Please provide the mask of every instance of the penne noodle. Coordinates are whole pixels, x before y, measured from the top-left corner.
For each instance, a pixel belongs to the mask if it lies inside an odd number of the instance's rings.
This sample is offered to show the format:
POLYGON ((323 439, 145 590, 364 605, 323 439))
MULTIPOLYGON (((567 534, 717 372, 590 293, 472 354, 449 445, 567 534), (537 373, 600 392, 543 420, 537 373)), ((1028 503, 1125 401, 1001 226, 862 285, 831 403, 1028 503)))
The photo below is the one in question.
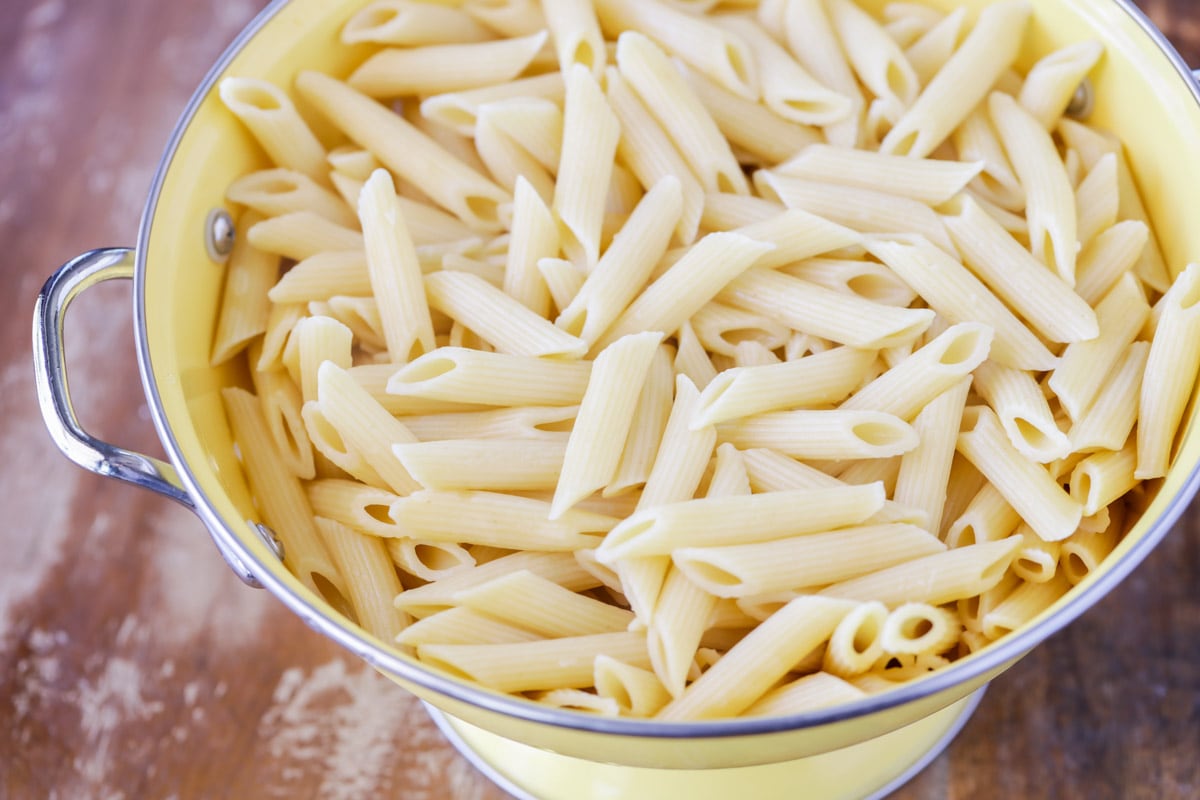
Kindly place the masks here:
POLYGON ((443 271, 424 276, 425 292, 431 307, 460 322, 492 345, 501 353, 524 356, 561 356, 569 358, 582 356, 587 348, 586 343, 554 326, 551 322, 531 311, 518 301, 479 277, 466 272, 443 271))
POLYGON ((497 103, 512 99, 539 99, 549 101, 561 107, 565 94, 565 84, 561 73, 553 72, 471 90, 434 95, 421 101, 420 109, 423 116, 449 127, 463 135, 472 136, 477 124, 479 110, 484 104, 497 103))
POLYGON ((347 452, 359 455, 383 481, 385 485, 401 495, 414 491, 420 486, 397 459, 391 449, 391 445, 416 441, 413 434, 376 402, 346 371, 329 360, 320 365, 317 375, 317 404, 324 419, 337 435, 347 452))
POLYGON ((729 142, 768 166, 786 160, 806 147, 820 141, 820 133, 814 128, 781 116, 768 107, 727 90, 702 73, 688 68, 685 73, 690 86, 721 132, 729 142))
MULTIPOLYGON (((666 131, 706 191, 747 194, 748 186, 744 176, 726 141, 713 120, 682 76, 674 68, 667 57, 651 40, 636 32, 627 31, 618 38, 617 58, 620 74, 666 131)), ((644 0, 637 0, 640 8, 644 0)))
POLYGON ((651 364, 663 337, 660 333, 644 332, 623 337, 604 349, 595 360, 567 446, 561 475, 551 508, 550 519, 558 519, 583 498, 608 485, 615 475, 632 423, 638 395, 647 378, 651 364))
POLYGON ((654 41, 657 46, 707 75, 725 89, 749 100, 756 100, 760 97, 759 75, 752 43, 746 41, 736 30, 730 31, 727 26, 715 24, 711 19, 681 11, 659 0, 597 0, 597 12, 605 31, 615 39, 624 36, 626 31, 634 31, 654 41))
POLYGON ((488 562, 466 567, 443 577, 436 582, 409 589, 395 598, 395 605, 417 618, 425 618, 455 606, 454 597, 459 592, 520 570, 527 570, 575 592, 590 590, 602 584, 583 568, 571 553, 529 551, 512 553, 488 562))
MULTIPOLYGON (((226 268, 226 274, 222 292, 221 309, 214 334, 210 363, 214 365, 225 363, 241 352, 257 335, 266 333, 272 312, 269 297, 271 284, 278 278, 280 266, 279 256, 250 247, 246 237, 236 237, 226 268)), ((261 219, 256 212, 248 211, 241 216, 240 223, 250 229, 261 219)))
POLYGON ((594 661, 594 679, 597 695, 614 701, 623 715, 638 717, 651 717, 672 697, 654 672, 630 665, 601 654, 594 661))
POLYGON ((771 447, 782 453, 801 459, 862 459, 885 458, 910 451, 918 445, 917 434, 910 425, 898 417, 882 412, 862 410, 796 410, 769 412, 736 420, 722 427, 719 432, 720 440, 730 442, 740 449, 771 447))
POLYGON ((652 283, 621 313, 604 334, 593 346, 593 352, 597 352, 624 336, 640 331, 657 331, 670 335, 686 320, 713 298, 732 280, 747 270, 760 258, 775 249, 775 245, 754 240, 740 234, 731 232, 709 234, 688 250, 683 257, 652 283))
POLYGON ((1098 365, 1113 365, 1134 340, 1149 317, 1150 311, 1139 282, 1132 274, 1126 274, 1096 306, 1096 315, 1100 324, 1100 334, 1091 340, 1072 343, 1066 348, 1059 363, 1046 382, 1072 420, 1079 419, 1086 411, 1102 388, 1108 371, 1098 365))
POLYGON ((819 586, 831 584, 945 550, 945 545, 926 531, 912 525, 886 524, 854 527, 822 533, 810 533, 772 541, 721 546, 689 545, 673 550, 672 557, 675 566, 700 588, 717 597, 738 597, 768 593, 809 586, 819 586))
POLYGON ((372 153, 394 174, 421 188, 439 205, 479 230, 494 231, 501 227, 499 206, 512 200, 503 190, 457 159, 423 133, 396 114, 342 82, 316 72, 304 71, 296 78, 296 85, 302 96, 359 145, 372 153))
POLYGON ((942 219, 966 266, 1000 298, 1020 314, 1041 335, 1054 342, 1077 342, 1094 338, 1100 333, 1096 317, 1087 300, 1042 265, 971 198, 965 197, 944 207, 942 219))
POLYGON ((564 228, 562 246, 569 256, 574 249, 580 251, 582 258, 578 260, 591 269, 599 258, 601 230, 603 220, 605 196, 612 177, 612 167, 620 133, 620 122, 610 108, 597 80, 585 66, 575 64, 567 75, 562 149, 552 206, 564 228))
POLYGON ((544 31, 525 37, 468 43, 438 44, 382 49, 363 62, 346 80, 350 87, 372 98, 387 98, 408 95, 432 95, 466 90, 510 81, 522 73, 546 43, 549 35, 544 31))
POLYGON ((226 191, 226 199, 249 207, 267 217, 302 211, 310 211, 326 218, 335 224, 345 227, 357 227, 358 221, 352 209, 336 194, 303 173, 293 170, 277 168, 253 172, 243 176, 231 184, 226 191))
POLYGON ((895 308, 831 290, 777 271, 756 268, 748 270, 728 283, 717 296, 720 301, 767 317, 793 329, 862 349, 880 349, 913 340, 928 327, 935 313, 927 309, 895 308))
POLYGON ((275 166, 299 172, 318 182, 324 182, 327 171, 325 161, 325 149, 299 114, 291 98, 274 84, 261 79, 245 77, 225 77, 218 85, 218 94, 221 100, 247 128, 275 166))
POLYGON ((408 46, 462 42, 486 41, 494 36, 487 28, 474 21, 471 16, 454 7, 415 0, 375 0, 360 10, 346 22, 341 31, 341 41, 345 44, 369 43, 408 46))
POLYGON ((1045 371, 1054 367, 1058 360, 1027 326, 1001 303, 986 286, 958 262, 919 236, 893 240, 873 239, 867 243, 868 250, 891 268, 941 316, 952 323, 975 322, 990 326, 994 333, 990 357, 1007 366, 1035 371, 1045 371))
POLYGON ((359 231, 336 224, 311 211, 298 211, 264 219, 246 228, 246 238, 255 249, 301 262, 312 256, 328 251, 361 250, 364 242, 363 236, 359 231))
POLYGON ((550 519, 550 503, 506 494, 477 491, 436 492, 423 490, 397 500, 390 507, 390 514, 399 527, 415 538, 485 545, 516 550, 567 551, 592 547, 599 543, 599 535, 608 531, 618 520, 602 515, 570 509, 554 519, 550 519))
POLYGON ((1123 220, 1100 234, 1081 252, 1077 264, 1077 274, 1076 293, 1088 303, 1094 305, 1104 297, 1122 276, 1132 268, 1148 247, 1149 229, 1145 224, 1135 220, 1123 220))
POLYGON ((1104 385, 1089 408, 1071 427, 1068 434, 1073 451, 1088 452, 1095 450, 1118 450, 1124 446, 1137 420, 1140 390, 1150 348, 1148 342, 1133 342, 1106 377, 1104 385))
POLYGON ((542 638, 537 634, 466 607, 453 607, 431 614, 411 624, 396 637, 396 642, 402 646, 415 647, 431 644, 499 644, 535 641, 542 638))
POLYGON ((617 495, 646 484, 651 472, 672 410, 675 380, 669 347, 659 346, 653 357, 645 381, 642 386, 634 412, 632 425, 624 446, 618 466, 610 482, 603 492, 605 496, 617 495))
POLYGON ((1024 456, 1034 462, 1045 464, 1067 456, 1073 450, 1068 436, 1060 430, 1048 403, 1032 374, 987 361, 975 370, 975 388, 995 412, 1011 444, 1024 456))
POLYGON ((933 206, 946 202, 962 191, 982 170, 984 162, 962 162, 919 159, 815 143, 774 169, 777 174, 812 181, 849 186, 906 197, 933 206))
POLYGON ((822 85, 780 44, 751 19, 730 15, 722 18, 721 25, 745 41, 757 63, 762 102, 776 115, 793 122, 808 125, 829 125, 849 118, 854 106, 850 99, 822 85))
POLYGON ((878 189, 811 180, 785 174, 781 169, 755 172, 754 183, 760 194, 777 199, 789 208, 800 209, 856 231, 871 234, 908 234, 916 232, 949 253, 956 254, 955 249, 939 216, 926 205, 916 200, 887 193, 878 189))
POLYGON ((864 86, 876 97, 891 101, 904 108, 912 105, 920 90, 917 76, 898 45, 870 15, 849 0, 832 0, 828 5, 831 20, 850 64, 864 86))
POLYGON ((932 154, 987 95, 991 88, 1016 58, 1032 10, 1026 0, 1007 0, 986 6, 971 31, 953 55, 921 91, 919 95, 882 141, 880 150, 885 153, 923 158, 932 154))
POLYGON ((632 620, 632 613, 567 589, 548 579, 524 570, 519 570, 457 592, 453 598, 459 607, 471 609, 548 638, 554 638, 624 631, 632 620))
POLYGON ((809 596, 796 598, 755 628, 679 696, 659 712, 656 718, 666 721, 680 721, 732 716, 743 711, 759 699, 801 659, 827 639, 844 616, 855 607, 854 603, 827 598, 809 596))
POLYGON ((584 396, 593 368, 589 362, 546 359, 525 355, 485 352, 456 347, 443 347, 424 355, 397 370, 386 383, 388 394, 464 402, 480 402, 496 406, 518 406, 527 405, 566 406, 577 405, 584 396))
POLYGON ((889 269, 873 261, 827 258, 820 257, 808 259, 781 267, 779 271, 833 290, 855 295, 872 302, 899 307, 909 307, 916 298, 916 294, 889 269))
POLYGON ((414 352, 418 354, 432 351, 436 346, 420 267, 415 248, 396 197, 394 185, 389 174, 380 168, 365 183, 359 199, 359 216, 362 223, 367 265, 373 294, 379 306, 381 322, 389 353, 394 363, 406 363, 414 352))
POLYGON ((392 643, 408 623, 407 615, 394 606, 393 600, 403 590, 382 540, 361 533, 333 520, 316 517, 314 522, 332 558, 345 582, 348 600, 359 625, 377 638, 387 643, 392 643))
POLYGON ((892 609, 907 603, 920 602, 935 606, 983 593, 1001 581, 1022 540, 1018 535, 1003 540, 959 547, 904 563, 860 577, 834 584, 818 593, 823 597, 879 601, 892 609))
POLYGON ((705 305, 691 317, 690 322, 700 342, 708 352, 734 357, 742 345, 752 343, 768 352, 784 347, 792 333, 781 324, 760 315, 714 301, 705 305))
POLYGON ((426 489, 443 490, 525 491, 554 488, 559 480, 566 448, 566 439, 519 441, 498 439, 490 440, 455 439, 453 440, 401 443, 392 445, 393 453, 416 482, 426 489))
POLYGON ((1148 240, 1134 268, 1137 275, 1150 287, 1164 293, 1171 283, 1160 245, 1151 226, 1136 183, 1118 140, 1110 134, 1090 128, 1067 118, 1059 121, 1057 130, 1067 146, 1083 154, 1084 166, 1090 169, 1106 153, 1113 153, 1117 160, 1118 180, 1120 188, 1119 201, 1119 215, 1121 219, 1145 223, 1148 227, 1148 240))
POLYGON ((1019 515, 1046 541, 1060 541, 1075 531, 1082 517, 1082 505, 1069 496, 1044 467, 1029 461, 1010 443, 993 411, 988 407, 972 406, 964 414, 963 430, 959 437, 958 449, 991 483, 1019 515))
POLYGON ((822 669, 831 676, 847 678, 867 672, 884 653, 878 636, 888 616, 887 607, 878 602, 865 602, 860 604, 843 618, 832 634, 822 660, 822 669))
POLYGON ((963 378, 934 398, 917 414, 912 423, 919 440, 918 446, 901 457, 891 497, 898 504, 923 510, 928 516, 928 531, 935 534, 940 531, 944 505, 947 497, 957 438, 971 382, 971 378, 963 378))
POLYGON ((1026 214, 1029 224, 1029 235, 1033 255, 1057 273, 1067 285, 1074 286, 1076 261, 1079 242, 1074 192, 1050 134, 1009 95, 995 91, 989 98, 990 114, 1026 196, 1026 214))
POLYGON ((1165 475, 1171 454, 1173 443, 1200 366, 1200 307, 1197 303, 1200 290, 1200 265, 1190 263, 1161 300, 1163 310, 1150 349, 1140 393, 1139 412, 1137 427, 1137 467, 1134 476, 1141 480, 1165 475))
POLYGON ((603 75, 606 57, 606 45, 592 4, 581 0, 544 0, 542 7, 557 55, 560 72, 567 73, 576 64, 587 68, 597 80, 603 75))
POLYGON ((786 408, 840 402, 858 385, 875 357, 872 352, 848 347, 838 347, 825 352, 777 364, 727 370, 716 376, 702 392, 693 425, 699 427, 786 408))
POLYGON ((963 628, 954 612, 925 603, 907 603, 896 608, 889 613, 879 633, 879 641, 883 652, 889 655, 934 655, 943 653, 956 645, 963 628))
POLYGON ((951 326, 886 372, 870 381, 840 406, 843 410, 871 410, 891 414, 907 421, 914 419, 929 402, 951 388, 976 369, 988 356, 993 340, 992 331, 985 325, 967 322, 951 326))
POLYGON ((799 490, 676 501, 661 505, 645 505, 611 531, 596 554, 601 563, 609 563, 628 556, 668 555, 680 546, 717 547, 738 543, 764 542, 861 523, 881 508, 884 500, 883 488, 879 483, 866 486, 844 486, 822 490, 799 490), (740 522, 748 518, 756 519, 756 527, 747 530, 740 522))
POLYGON ((703 188, 665 131, 615 67, 606 71, 606 95, 611 109, 620 122, 621 132, 617 153, 620 160, 627 165, 648 193, 663 182, 672 179, 680 182, 681 206, 675 230, 680 243, 690 244, 695 238, 702 209, 705 205, 703 188))
POLYGON ((991 640, 997 639, 1027 623, 1051 606, 1068 591, 1071 585, 1064 576, 1057 576, 1049 581, 1041 583, 1024 582, 982 618, 982 632, 991 640))
POLYGON ((555 321, 557 326, 589 343, 595 343, 628 306, 649 279, 653 269, 665 253, 673 231, 677 226, 684 206, 680 181, 668 175, 652 187, 644 196, 571 301, 555 321))
POLYGON ((299 480, 284 466, 268 436, 257 398, 239 388, 224 388, 221 393, 226 414, 235 439, 243 445, 240 449, 245 474, 251 490, 260 503, 264 521, 282 542, 284 563, 306 588, 319 596, 322 581, 331 586, 345 598, 348 590, 320 535, 299 480))
POLYGON ((605 655, 622 662, 645 668, 649 666, 644 633, 618 632, 504 644, 460 645, 427 644, 417 647, 417 657, 423 662, 457 677, 466 678, 496 691, 516 692, 552 689, 590 687, 594 682, 594 662, 597 657, 605 655))
POLYGON ((1097 41, 1081 41, 1052 52, 1039 60, 1029 69, 1017 101, 1039 122, 1048 130, 1053 130, 1070 103, 1080 84, 1102 56, 1105 48, 1097 41))

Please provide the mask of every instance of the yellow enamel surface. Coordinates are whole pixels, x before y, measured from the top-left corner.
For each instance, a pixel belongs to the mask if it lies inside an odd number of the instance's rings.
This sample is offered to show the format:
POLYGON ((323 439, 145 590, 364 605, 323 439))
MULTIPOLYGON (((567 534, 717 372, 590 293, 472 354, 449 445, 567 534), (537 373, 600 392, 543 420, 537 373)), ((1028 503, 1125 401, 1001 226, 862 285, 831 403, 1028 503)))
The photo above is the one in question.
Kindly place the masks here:
POLYGON ((747 767, 694 770, 674 770, 625 767, 556 755, 447 717, 446 722, 469 750, 509 782, 540 800, 649 800, 679 797, 736 797, 752 788, 754 800, 790 800, 799 796, 829 800, 848 800, 868 796, 887 786, 961 724, 977 698, 972 696, 883 736, 816 756, 747 767))
MULTIPOLYGON (((211 369, 208 358, 223 270, 207 258, 203 244, 203 221, 211 208, 222 206, 225 187, 237 176, 268 165, 262 153, 219 102, 213 88, 181 141, 161 192, 143 262, 146 324, 153 373, 167 421, 198 487, 212 500, 215 511, 259 560, 275 563, 244 522, 256 516, 236 463, 218 395, 219 387, 246 379, 233 368, 211 369)), ((1200 110, 1172 65, 1119 6, 1099 0, 1077 0, 1073 3, 1036 1, 1030 54, 1091 36, 1107 42, 1108 54, 1093 76, 1098 98, 1093 121, 1115 130, 1122 137, 1172 270, 1177 272, 1191 259, 1200 258, 1200 228, 1189 221, 1200 192, 1200 149, 1194 145, 1200 126, 1200 110)), ((513 740, 601 762, 688 769, 770 763, 805 757, 876 737, 947 708, 1007 667, 1007 663, 965 685, 897 708, 815 728, 737 738, 677 740, 611 736, 559 728, 501 715, 400 682, 452 715, 513 740)), ((362 55, 337 43, 336 32, 360 3, 293 0, 242 50, 227 74, 264 77, 285 87, 302 67, 344 74, 362 55)), ((1200 437, 1190 428, 1176 465, 1144 518, 1118 548, 1117 556, 1127 551, 1167 507, 1200 457, 1200 437)), ((279 577, 321 616, 337 618, 331 608, 279 568, 279 577)), ((902 760, 905 754, 887 747, 881 756, 902 760)))

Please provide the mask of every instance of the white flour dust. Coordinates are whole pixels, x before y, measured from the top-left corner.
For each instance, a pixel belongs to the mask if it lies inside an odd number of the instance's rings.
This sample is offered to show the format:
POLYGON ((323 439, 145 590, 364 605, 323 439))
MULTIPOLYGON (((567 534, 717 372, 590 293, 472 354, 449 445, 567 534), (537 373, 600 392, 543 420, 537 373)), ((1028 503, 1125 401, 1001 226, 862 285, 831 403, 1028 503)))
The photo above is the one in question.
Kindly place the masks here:
POLYGON ((319 781, 317 796, 325 800, 348 800, 365 797, 402 796, 409 800, 432 800, 436 795, 426 791, 446 763, 441 759, 435 764, 419 763, 397 772, 402 752, 405 757, 428 748, 431 736, 423 709, 415 699, 366 666, 348 669, 345 661, 335 660, 307 672, 299 667, 284 671, 273 695, 273 705, 261 719, 257 735, 273 759, 297 765, 281 769, 276 780, 268 784, 272 797, 290 797, 301 783, 319 781), (393 775, 400 785, 392 786, 393 775))
POLYGON ((156 506, 147 524, 147 533, 153 540, 149 567, 149 578, 157 604, 151 621, 157 641, 167 646, 191 644, 195 646, 206 636, 208 646, 232 652, 255 641, 268 613, 279 606, 274 598, 264 591, 250 589, 239 581, 224 562, 203 525, 191 512, 173 503, 164 501, 156 506))

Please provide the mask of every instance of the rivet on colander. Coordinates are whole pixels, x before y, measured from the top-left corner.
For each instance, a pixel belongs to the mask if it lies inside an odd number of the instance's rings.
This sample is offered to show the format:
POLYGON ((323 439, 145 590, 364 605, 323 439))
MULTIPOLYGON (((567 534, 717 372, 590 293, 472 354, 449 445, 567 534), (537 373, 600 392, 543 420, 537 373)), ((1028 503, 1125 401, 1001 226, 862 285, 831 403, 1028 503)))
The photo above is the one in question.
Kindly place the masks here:
POLYGON ((267 526, 260 523, 250 522, 251 527, 258 535, 260 539, 281 562, 284 558, 284 547, 282 542, 274 531, 267 526))
POLYGON ((224 263, 232 250, 236 235, 236 229, 229 213, 224 208, 213 208, 206 217, 204 233, 206 250, 211 260, 218 263, 224 263))
POLYGON ((1077 119, 1086 119, 1091 115, 1094 103, 1094 91, 1090 80, 1085 78, 1076 89, 1065 111, 1065 115, 1077 119))

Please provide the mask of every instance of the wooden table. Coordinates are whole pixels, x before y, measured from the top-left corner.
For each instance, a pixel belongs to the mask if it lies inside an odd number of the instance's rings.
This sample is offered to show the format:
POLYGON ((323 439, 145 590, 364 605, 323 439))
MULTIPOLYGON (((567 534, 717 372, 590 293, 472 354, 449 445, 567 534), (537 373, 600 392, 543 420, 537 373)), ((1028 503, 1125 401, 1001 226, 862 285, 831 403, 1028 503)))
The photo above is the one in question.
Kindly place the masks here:
MULTIPOLYGON (((29 318, 36 290, 54 267, 90 247, 132 242, 153 169, 176 117, 210 63, 261 5, 261 0, 199 2, 8 0, 0 24, 0 227, 5 314, 0 319, 3 366, 0 388, 0 597, 0 797, 119 798, 499 798, 504 796, 446 744, 415 700, 306 627, 267 593, 246 588, 227 570, 197 519, 164 499, 89 474, 66 463, 45 434, 35 403, 29 352, 29 318)), ((896 797, 1184 798, 1200 794, 1200 509, 1194 504, 1168 538, 1118 590, 993 685, 974 718, 943 756, 896 797)), ((71 371, 85 425, 105 439, 148 452, 159 451, 134 365, 128 284, 89 291, 70 319, 71 371)), ((1190 0, 1144 0, 1144 6, 1194 64, 1200 64, 1200 12, 1190 0)))

